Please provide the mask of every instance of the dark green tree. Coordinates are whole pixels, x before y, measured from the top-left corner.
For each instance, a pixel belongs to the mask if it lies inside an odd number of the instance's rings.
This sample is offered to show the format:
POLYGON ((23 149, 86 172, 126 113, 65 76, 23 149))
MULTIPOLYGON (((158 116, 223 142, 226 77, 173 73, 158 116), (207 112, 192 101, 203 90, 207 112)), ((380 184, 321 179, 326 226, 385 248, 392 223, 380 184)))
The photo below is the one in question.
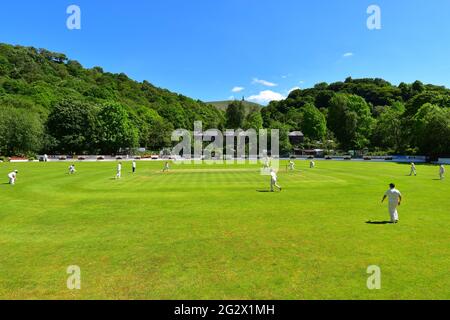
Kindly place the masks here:
POLYGON ((227 129, 242 129, 244 124, 245 116, 245 110, 244 106, 241 101, 233 101, 228 107, 226 111, 226 121, 227 129))
POLYGON ((374 124, 374 120, 371 115, 371 111, 369 106, 363 98, 355 95, 341 94, 337 94, 330 102, 330 106, 328 114, 328 121, 330 128, 334 133, 341 144, 345 148, 352 148, 361 149, 369 145, 369 138, 374 124))
POLYGON ((42 146, 44 133, 43 123, 38 115, 28 112, 27 110, 17 109, 9 107, 0 107, 0 154, 7 156, 20 156, 38 152, 42 146))
POLYGON ((138 131, 130 119, 128 113, 124 107, 119 104, 111 103, 102 106, 97 116, 97 124, 96 139, 98 143, 98 147, 102 153, 109 154, 115 154, 121 150, 134 148, 138 146, 138 131))
POLYGON ((95 137, 94 133, 95 127, 95 108, 89 104, 77 101, 65 100, 57 104, 53 109, 48 118, 46 126, 47 128, 47 133, 54 138, 55 144, 52 151, 58 151, 64 153, 72 154, 73 153, 80 154, 84 152, 93 150, 95 137))
POLYGON ((301 109, 302 119, 302 123, 301 128, 306 137, 315 140, 319 140, 319 141, 323 140, 326 134, 327 129, 325 116, 312 104, 308 104, 301 109))
POLYGON ((170 147, 172 145, 171 136, 172 138, 172 133, 174 129, 173 125, 169 122, 160 117, 154 119, 151 124, 149 133, 148 142, 148 147, 152 150, 156 150, 154 151, 160 150, 164 148, 170 147))
POLYGON ((376 146, 381 147, 385 149, 390 149, 397 152, 402 152, 405 150, 404 131, 403 129, 404 123, 402 120, 403 113, 405 112, 405 108, 403 104, 399 103, 395 103, 392 107, 386 107, 381 113, 378 119, 374 130, 373 135, 372 143, 375 143, 376 146))
POLYGON ((253 129, 258 130, 263 128, 263 120, 260 112, 250 112, 252 113, 248 114, 245 120, 244 129, 253 129))
POLYGON ((427 103, 420 108, 414 118, 414 127, 413 129, 415 140, 420 152, 424 154, 429 155, 435 158, 442 156, 450 156, 450 109, 445 109, 438 106, 427 103))

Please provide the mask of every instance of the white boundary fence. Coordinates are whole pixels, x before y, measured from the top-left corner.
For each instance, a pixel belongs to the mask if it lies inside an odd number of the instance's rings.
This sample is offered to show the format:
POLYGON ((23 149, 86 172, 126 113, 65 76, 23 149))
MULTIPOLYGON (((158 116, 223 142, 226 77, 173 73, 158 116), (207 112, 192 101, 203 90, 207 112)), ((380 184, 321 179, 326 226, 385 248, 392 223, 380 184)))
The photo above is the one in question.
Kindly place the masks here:
POLYGON ((450 164, 450 158, 439 158, 438 163, 443 164, 450 164))
MULTIPOLYGON (((103 156, 93 155, 69 157, 65 156, 52 156, 48 156, 48 162, 108 162, 123 161, 123 162, 135 160, 142 161, 164 161, 173 160, 180 161, 205 160, 200 158, 186 157, 187 158, 175 157, 166 157, 154 156, 147 158, 143 158, 136 156, 119 156, 115 157, 111 156, 103 156)), ((386 162, 409 163, 413 162, 418 163, 427 163, 427 157, 423 156, 385 156, 387 157, 376 156, 365 158, 356 158, 346 159, 342 156, 332 156, 331 159, 321 158, 314 158, 315 160, 332 161, 356 161, 379 162, 386 162)), ((440 158, 438 163, 450 164, 450 158, 440 158)), ((296 156, 295 160, 309 160, 310 158, 306 156, 296 156)), ((233 160, 240 161, 251 160, 247 158, 239 158, 237 159, 223 159, 226 160, 233 160)), ((14 163, 23 162, 31 162, 27 160, 10 160, 14 163)), ((287 157, 285 158, 281 158, 278 160, 287 160, 291 159, 287 157)), ((45 156, 41 155, 37 158, 42 160, 45 156)), ((35 160, 34 162, 39 162, 39 160, 35 160)))
POLYGON ((409 163, 413 162, 418 163, 423 163, 427 162, 427 157, 425 156, 400 156, 396 155, 398 156, 393 156, 393 160, 394 162, 409 163))

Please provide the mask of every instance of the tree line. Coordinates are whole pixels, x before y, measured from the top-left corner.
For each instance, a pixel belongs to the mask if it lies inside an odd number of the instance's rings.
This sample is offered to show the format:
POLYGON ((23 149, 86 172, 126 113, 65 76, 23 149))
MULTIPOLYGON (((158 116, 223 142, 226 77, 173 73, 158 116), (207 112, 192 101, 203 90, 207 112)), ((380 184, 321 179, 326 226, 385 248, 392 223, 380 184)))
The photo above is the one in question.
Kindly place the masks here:
POLYGON ((171 132, 176 128, 192 129, 194 121, 199 120, 203 122, 205 128, 221 128, 225 122, 225 114, 211 105, 154 86, 147 81, 137 82, 130 79, 124 74, 105 73, 100 66, 89 69, 83 68, 79 62, 67 58, 64 54, 51 52, 45 49, 0 44, 0 156, 31 155, 38 153, 76 154, 89 153, 112 154, 126 148, 144 147, 156 151, 171 145, 171 132))
POLYGON ((450 155, 450 90, 442 86, 426 85, 418 81, 411 84, 402 83, 396 86, 382 79, 356 79, 348 78, 342 82, 317 84, 312 88, 292 91, 285 100, 272 102, 259 110, 246 108, 241 101, 232 102, 224 112, 211 105, 154 86, 147 81, 137 82, 130 79, 124 74, 114 74, 105 72, 99 67, 88 69, 82 67, 77 61, 68 59, 65 55, 35 48, 0 44, 0 155, 6 156, 42 153, 69 154, 97 153, 102 154, 113 154, 125 149, 144 147, 155 152, 172 145, 171 132, 177 128, 192 129, 194 121, 202 121, 204 129, 214 128, 221 129, 280 129, 280 151, 286 155, 293 150, 288 135, 292 131, 302 131, 305 135, 305 143, 300 147, 313 147, 346 151, 367 149, 372 152, 422 154, 434 157, 450 155))
MULTIPOLYGON (((330 84, 320 83, 309 89, 292 91, 285 100, 271 103, 261 111, 264 127, 279 127, 282 131, 302 130, 306 137, 306 145, 320 147, 330 143, 334 148, 346 151, 367 149, 374 153, 403 154, 421 154, 435 158, 441 156, 450 156, 450 90, 442 86, 426 85, 419 81, 410 84, 402 83, 396 87, 383 79, 356 79, 348 78, 344 81, 330 84)), ((285 141, 284 149, 290 149, 289 141, 285 141)))

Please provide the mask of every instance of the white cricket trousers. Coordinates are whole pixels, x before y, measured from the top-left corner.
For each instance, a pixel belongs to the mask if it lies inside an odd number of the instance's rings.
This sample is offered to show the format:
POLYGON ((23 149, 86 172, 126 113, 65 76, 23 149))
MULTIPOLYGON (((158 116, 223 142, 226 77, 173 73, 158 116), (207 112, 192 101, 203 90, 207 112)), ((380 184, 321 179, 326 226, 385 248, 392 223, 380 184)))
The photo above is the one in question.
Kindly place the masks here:
POLYGON ((394 222, 399 220, 399 217, 397 209, 398 207, 398 203, 394 202, 390 202, 389 205, 389 213, 391 218, 391 222, 394 222))
POLYGON ((280 189, 282 188, 278 185, 276 180, 272 179, 271 180, 271 191, 274 191, 274 186, 279 189, 280 189))

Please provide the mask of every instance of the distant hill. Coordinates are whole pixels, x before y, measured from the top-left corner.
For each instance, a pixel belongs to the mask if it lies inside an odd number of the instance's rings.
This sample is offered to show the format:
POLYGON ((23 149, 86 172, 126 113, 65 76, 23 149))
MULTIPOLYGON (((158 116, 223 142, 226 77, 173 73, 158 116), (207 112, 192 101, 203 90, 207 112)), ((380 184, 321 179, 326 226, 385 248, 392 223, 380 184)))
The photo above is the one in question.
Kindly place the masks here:
MULTIPOLYGON (((246 113, 256 112, 261 110, 261 109, 265 107, 261 105, 256 103, 246 101, 242 101, 243 104, 246 109, 246 113)), ((224 111, 226 111, 228 107, 233 101, 234 100, 227 100, 223 101, 218 101, 208 102, 206 103, 212 105, 215 107, 219 110, 224 111)))
POLYGON ((202 121, 204 128, 222 128, 225 123, 225 113, 208 104, 155 86, 147 81, 139 82, 132 80, 125 73, 116 74, 104 71, 101 67, 85 68, 78 62, 70 59, 64 54, 31 47, 16 46, 0 43, 0 155, 34 155, 39 152, 44 153, 86 153, 111 154, 127 148, 144 147, 150 150, 159 150, 172 145, 171 132, 177 128, 192 129, 195 121, 202 121), (108 120, 101 122, 102 113, 108 120))
POLYGON ((90 69, 84 68, 78 61, 69 59, 64 53, 57 53, 31 47, 16 46, 0 43, 0 107, 10 106, 15 108, 27 110, 32 113, 39 114, 44 122, 54 106, 64 100, 78 101, 92 105, 111 103, 118 103, 125 107, 130 114, 140 122, 141 114, 150 112, 158 117, 162 117, 166 123, 170 123, 175 128, 192 128, 194 120, 202 120, 205 127, 218 128, 224 121, 224 114, 215 107, 179 94, 155 86, 147 81, 139 82, 133 80, 123 73, 117 74, 106 72, 100 67, 95 67, 90 69))

